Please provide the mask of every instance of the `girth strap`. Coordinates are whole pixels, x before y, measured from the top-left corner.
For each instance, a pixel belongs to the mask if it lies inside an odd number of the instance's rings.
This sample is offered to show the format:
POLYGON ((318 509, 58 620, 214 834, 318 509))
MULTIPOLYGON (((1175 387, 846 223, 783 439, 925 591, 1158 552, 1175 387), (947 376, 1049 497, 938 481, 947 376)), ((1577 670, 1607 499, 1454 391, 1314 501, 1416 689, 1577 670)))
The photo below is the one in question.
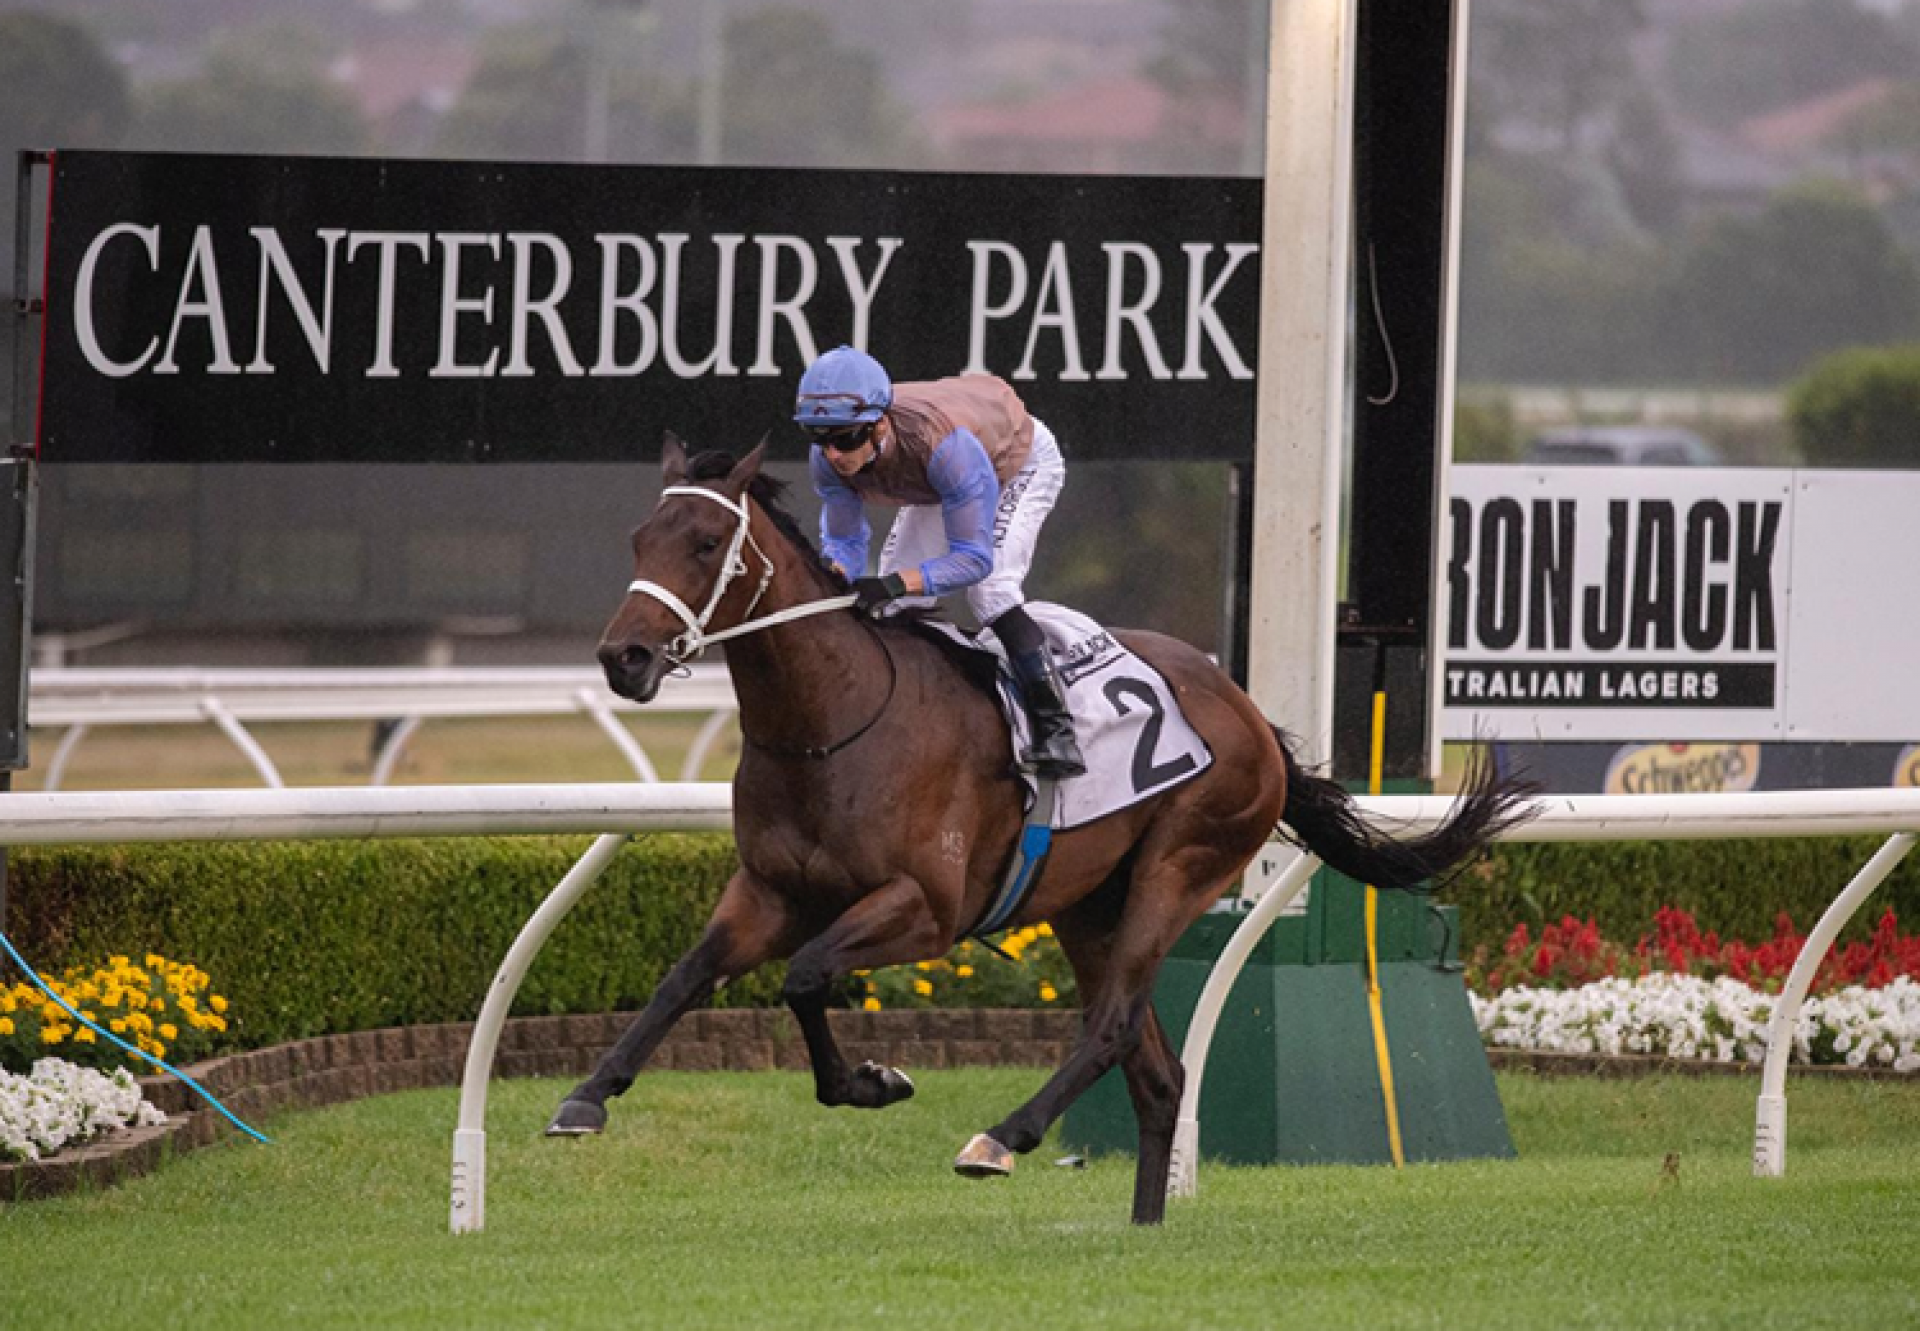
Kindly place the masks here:
POLYGON ((1015 915, 1031 893, 1050 850, 1056 789, 1055 779, 1042 777, 1037 779, 1035 797, 1003 882, 985 915, 969 932, 971 936, 981 938, 998 931, 1015 915))

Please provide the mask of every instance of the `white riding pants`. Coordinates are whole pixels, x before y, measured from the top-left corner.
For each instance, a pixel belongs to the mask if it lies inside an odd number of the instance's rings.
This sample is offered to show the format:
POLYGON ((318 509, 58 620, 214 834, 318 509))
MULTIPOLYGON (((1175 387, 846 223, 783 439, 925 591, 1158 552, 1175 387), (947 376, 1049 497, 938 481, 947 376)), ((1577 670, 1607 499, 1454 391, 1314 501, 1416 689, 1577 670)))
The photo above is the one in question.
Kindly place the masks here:
MULTIPOLYGON (((1002 486, 994 521, 994 565, 987 577, 964 590, 971 609, 982 625, 989 624, 1004 612, 1024 603, 1023 583, 1032 563, 1039 534, 1064 485, 1064 462, 1052 431, 1035 419, 1031 453, 1023 468, 1002 486)), ((948 547, 941 508, 937 505, 903 506, 891 527, 879 556, 880 576, 919 565, 946 552, 948 547)), ((934 598, 905 598, 897 606, 930 605, 934 598)))

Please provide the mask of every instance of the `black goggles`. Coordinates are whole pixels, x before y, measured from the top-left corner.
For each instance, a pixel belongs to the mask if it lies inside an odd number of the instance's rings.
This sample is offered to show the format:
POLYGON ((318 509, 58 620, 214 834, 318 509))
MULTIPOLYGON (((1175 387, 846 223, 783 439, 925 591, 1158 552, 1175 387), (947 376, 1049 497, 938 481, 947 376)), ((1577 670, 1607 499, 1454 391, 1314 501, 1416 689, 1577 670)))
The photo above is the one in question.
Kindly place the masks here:
POLYGON ((851 452, 865 445, 874 433, 874 423, 868 422, 849 426, 823 426, 809 427, 808 432, 814 443, 827 450, 837 452, 851 452))

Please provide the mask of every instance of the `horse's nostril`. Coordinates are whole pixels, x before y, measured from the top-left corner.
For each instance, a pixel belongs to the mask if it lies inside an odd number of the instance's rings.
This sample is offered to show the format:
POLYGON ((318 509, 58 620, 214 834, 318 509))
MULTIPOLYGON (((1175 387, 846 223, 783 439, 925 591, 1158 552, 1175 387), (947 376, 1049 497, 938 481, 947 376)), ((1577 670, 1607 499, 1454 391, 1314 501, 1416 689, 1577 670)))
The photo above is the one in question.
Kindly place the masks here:
POLYGON ((640 646, 630 645, 622 650, 621 657, 622 664, 631 670, 640 670, 649 665, 654 654, 650 649, 640 646))

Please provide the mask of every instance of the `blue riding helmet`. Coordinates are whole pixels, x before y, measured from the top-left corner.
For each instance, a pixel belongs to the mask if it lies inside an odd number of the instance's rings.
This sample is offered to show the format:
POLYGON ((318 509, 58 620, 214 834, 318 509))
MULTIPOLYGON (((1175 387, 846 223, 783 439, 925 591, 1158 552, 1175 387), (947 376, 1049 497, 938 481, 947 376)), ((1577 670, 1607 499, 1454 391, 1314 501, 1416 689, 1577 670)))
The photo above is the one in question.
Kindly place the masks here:
POLYGON ((892 385, 886 370, 871 355, 845 344, 819 356, 800 378, 793 420, 808 429, 852 426, 877 421, 892 403, 892 385))

